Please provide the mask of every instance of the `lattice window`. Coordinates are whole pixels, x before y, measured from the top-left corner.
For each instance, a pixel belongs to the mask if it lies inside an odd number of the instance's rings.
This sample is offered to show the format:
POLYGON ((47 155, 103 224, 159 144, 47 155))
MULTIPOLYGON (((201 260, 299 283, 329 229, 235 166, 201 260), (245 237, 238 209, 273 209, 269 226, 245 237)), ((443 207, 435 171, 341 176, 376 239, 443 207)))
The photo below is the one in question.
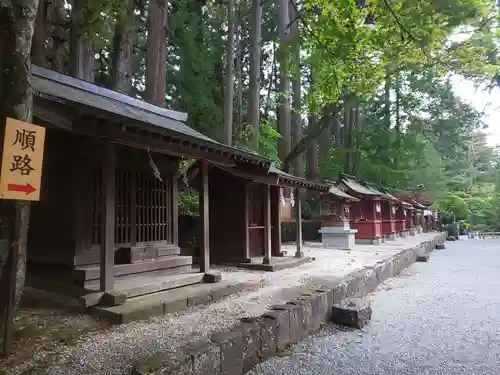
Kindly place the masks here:
MULTIPOLYGON (((162 175, 163 183, 155 178, 150 171, 144 172, 119 169, 116 173, 115 196, 115 243, 122 245, 163 241, 170 242, 172 238, 172 230, 171 209, 172 205, 171 182, 167 175, 162 175)), ((101 196, 101 174, 97 167, 93 172, 91 182, 92 191, 91 196, 91 245, 99 245, 101 238, 100 224, 101 224, 100 202, 101 196)))

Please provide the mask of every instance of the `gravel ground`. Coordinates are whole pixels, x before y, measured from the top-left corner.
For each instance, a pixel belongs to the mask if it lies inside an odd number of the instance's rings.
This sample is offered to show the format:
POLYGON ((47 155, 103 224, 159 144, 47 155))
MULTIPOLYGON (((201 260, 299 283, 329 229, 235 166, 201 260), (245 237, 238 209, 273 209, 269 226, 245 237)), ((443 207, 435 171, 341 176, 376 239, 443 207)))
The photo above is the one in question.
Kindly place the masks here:
MULTIPOLYGON (((219 268, 223 275, 223 279, 237 282, 260 283, 261 288, 254 292, 232 296, 220 302, 203 306, 198 306, 184 312, 118 326, 84 335, 73 345, 61 345, 58 351, 52 350, 46 353, 37 350, 38 361, 50 360, 49 366, 43 370, 36 370, 36 374, 64 375, 109 374, 127 374, 135 361, 150 355, 159 349, 172 349, 208 334, 230 328, 242 317, 260 315, 271 305, 284 302, 292 297, 294 288, 308 283, 312 277, 334 278, 344 276, 357 269, 387 258, 403 249, 413 247, 425 240, 431 238, 433 234, 423 234, 398 240, 379 246, 357 246, 351 251, 324 249, 318 244, 306 243, 303 249, 307 256, 316 256, 316 261, 296 268, 270 273, 259 272, 229 268, 219 268)), ((13 366, 8 373, 14 375, 23 373, 13 366)), ((295 252, 293 245, 284 245, 282 250, 295 252)))
POLYGON ((344 330, 331 326, 320 332, 318 336, 299 343, 286 357, 276 358, 260 365, 247 375, 353 375, 498 375, 500 371, 500 253, 500 240, 465 240, 447 244, 447 249, 433 253, 429 263, 417 263, 399 277, 389 280, 372 295, 373 321, 361 331, 344 330))

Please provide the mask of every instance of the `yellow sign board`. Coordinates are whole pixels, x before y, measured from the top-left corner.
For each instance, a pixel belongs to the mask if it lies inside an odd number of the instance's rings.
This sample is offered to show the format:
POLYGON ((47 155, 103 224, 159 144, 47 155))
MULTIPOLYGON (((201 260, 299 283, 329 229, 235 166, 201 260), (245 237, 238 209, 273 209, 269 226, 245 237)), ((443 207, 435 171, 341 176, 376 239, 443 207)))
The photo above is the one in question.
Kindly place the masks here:
POLYGON ((7 118, 3 148, 0 181, 0 198, 4 199, 25 200, 38 201, 40 197, 41 176, 42 172, 44 150, 45 134, 45 128, 20 121, 11 118, 7 118))

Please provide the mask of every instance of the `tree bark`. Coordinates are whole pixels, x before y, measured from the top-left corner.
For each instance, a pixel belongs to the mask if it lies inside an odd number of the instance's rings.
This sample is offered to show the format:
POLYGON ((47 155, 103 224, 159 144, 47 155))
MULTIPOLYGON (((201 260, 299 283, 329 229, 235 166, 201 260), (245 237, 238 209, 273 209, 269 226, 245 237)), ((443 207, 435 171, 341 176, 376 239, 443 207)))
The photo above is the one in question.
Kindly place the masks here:
MULTIPOLYGON (((288 74, 288 32, 287 28, 289 23, 288 0, 278 0, 279 24, 279 39, 280 37, 279 54, 280 75, 279 90, 280 98, 278 106, 278 129, 281 137, 278 143, 278 155, 281 160, 284 160, 290 152, 291 148, 291 125, 290 102, 290 80, 288 74)), ((289 190, 284 188, 285 196, 289 196, 289 190)))
POLYGON ((166 64, 166 32, 168 12, 166 0, 150 0, 148 8, 148 22, 147 27, 148 35, 146 45, 146 59, 145 88, 144 99, 153 104, 160 106, 165 106, 166 64))
POLYGON ((49 57, 51 70, 52 69, 59 72, 64 72, 65 68, 66 56, 63 48, 68 38, 66 29, 64 25, 65 23, 65 0, 52 0, 50 4, 49 13, 49 19, 52 27, 51 36, 52 41, 50 49, 49 57))
POLYGON ((235 0, 228 0, 228 30, 227 35, 226 58, 226 66, 224 90, 224 119, 223 142, 228 145, 232 145, 233 123, 233 110, 234 88, 234 45, 235 23, 235 0))
MULTIPOLYGON (((301 102, 301 74, 300 67, 301 63, 300 52, 300 37, 298 25, 298 13, 292 5, 289 9, 289 19, 294 20, 290 27, 290 37, 292 45, 292 56, 295 66, 292 82, 292 105, 293 109, 291 122, 292 146, 294 147, 299 143, 302 138, 302 131, 301 102)), ((304 160, 303 155, 299 155, 294 161, 293 173, 297 176, 302 177, 304 176, 304 160)))
POLYGON ((74 0, 73 4, 71 21, 70 42, 69 73, 71 76, 90 82, 94 82, 94 68, 95 62, 93 50, 93 42, 91 33, 89 32, 86 17, 87 0, 74 0))
MULTIPOLYGON (((235 73, 237 85, 236 97, 237 107, 236 135, 239 138, 242 129, 243 123, 243 84, 243 58, 244 50, 242 34, 242 30, 243 26, 240 24, 236 37, 236 41, 237 51, 235 59, 235 73)), ((241 20, 240 16, 237 18, 241 20)))
POLYGON ((132 82, 132 61, 133 43, 132 38, 135 30, 134 7, 134 1, 128 0, 124 2, 122 11, 115 26, 113 41, 113 47, 111 59, 111 87, 117 91, 127 94, 131 94, 132 82))
POLYGON ((249 89, 248 110, 249 122, 253 129, 251 142, 255 149, 259 149, 260 131, 260 90, 261 86, 260 82, 261 70, 261 34, 262 12, 261 0, 252 0, 251 37, 250 62, 250 69, 249 78, 250 82, 249 89))
POLYGON ((33 38, 32 43, 31 55, 31 59, 33 63, 41 66, 47 66, 46 52, 47 30, 47 13, 48 5, 46 0, 40 0, 39 4, 36 18, 35 23, 35 29, 33 38))
POLYGON ((320 179, 325 179, 327 174, 327 169, 329 162, 330 151, 332 143, 331 141, 333 125, 336 118, 328 114, 328 108, 325 108, 325 115, 329 118, 325 121, 329 122, 320 138, 318 140, 318 153, 319 175, 320 179))
MULTIPOLYGON (((6 117, 11 117, 26 122, 32 122, 32 110, 31 61, 30 57, 36 16, 39 3, 39 0, 20 0, 15 3, 0 1, 0 50, 0 121, 2 125, 1 132, 4 132, 6 117)), ((22 203, 14 201, 1 201, 0 206, 0 213, 1 219, 7 222, 14 222, 13 218, 18 217, 15 226, 10 226, 11 236, 11 247, 9 257, 11 262, 13 253, 17 258, 15 304, 17 308, 24 286, 27 254, 26 250, 30 208, 29 203, 22 203)), ((7 272, 0 268, 0 302, 5 302, 5 293, 7 272)), ((0 326, 4 323, 4 310, 0 309, 0 326)))
MULTIPOLYGON (((309 143, 307 147, 307 160, 306 158, 307 164, 306 174, 306 178, 313 181, 317 179, 318 161, 318 143, 316 139, 312 139, 309 143)), ((317 126, 315 113, 312 111, 308 121, 308 134, 314 134, 317 126)))

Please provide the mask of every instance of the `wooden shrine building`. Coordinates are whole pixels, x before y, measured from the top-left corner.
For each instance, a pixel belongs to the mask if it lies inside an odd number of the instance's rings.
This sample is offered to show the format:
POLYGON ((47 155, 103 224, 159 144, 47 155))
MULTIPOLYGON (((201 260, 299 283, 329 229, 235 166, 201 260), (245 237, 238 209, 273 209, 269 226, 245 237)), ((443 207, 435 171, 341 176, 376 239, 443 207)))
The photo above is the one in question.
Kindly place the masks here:
MULTIPOLYGON (((399 235, 397 228, 397 211, 399 200, 387 191, 383 189, 377 189, 384 194, 384 199, 381 200, 382 229, 382 235, 385 240, 395 240, 399 235)), ((375 189, 377 187, 372 187, 375 189)))
POLYGON ((357 230, 356 237, 356 243, 365 244, 379 244, 383 241, 382 232, 382 222, 381 201, 387 198, 384 193, 369 185, 359 182, 352 176, 343 173, 337 187, 341 190, 359 199, 359 201, 351 204, 350 212, 351 216, 351 228, 357 230))
MULTIPOLYGON (((328 185, 310 181, 283 172, 272 165, 268 169, 255 166, 223 166, 209 163, 207 174, 209 196, 210 228, 210 257, 214 263, 236 265, 241 267, 269 271, 295 266, 311 260, 303 256, 302 245, 301 190, 310 189, 323 193, 328 192, 328 185), (294 203, 296 227, 296 253, 285 257, 281 250, 281 223, 280 206, 283 202, 281 191, 283 187, 294 188, 294 203)), ((198 162, 190 168, 190 178, 197 189, 200 185, 202 164, 198 162)))
POLYGON ((97 297, 90 303, 99 304, 99 293, 116 292, 128 298, 200 282, 210 267, 210 207, 219 199, 225 204, 241 204, 225 196, 209 194, 208 162, 227 168, 270 170, 271 162, 264 158, 223 145, 190 128, 182 122, 188 118, 186 114, 158 107, 128 96, 37 66, 32 66, 32 82, 34 90, 34 123, 47 127, 40 201, 32 203, 30 226, 28 238, 28 264, 27 283, 38 287, 59 289, 76 293, 96 292, 97 297), (199 268, 193 268, 191 256, 181 256, 178 244, 177 183, 176 175, 179 162, 183 157, 201 160, 200 227, 201 262, 199 268), (213 197, 214 202, 209 202, 209 196, 213 197))

